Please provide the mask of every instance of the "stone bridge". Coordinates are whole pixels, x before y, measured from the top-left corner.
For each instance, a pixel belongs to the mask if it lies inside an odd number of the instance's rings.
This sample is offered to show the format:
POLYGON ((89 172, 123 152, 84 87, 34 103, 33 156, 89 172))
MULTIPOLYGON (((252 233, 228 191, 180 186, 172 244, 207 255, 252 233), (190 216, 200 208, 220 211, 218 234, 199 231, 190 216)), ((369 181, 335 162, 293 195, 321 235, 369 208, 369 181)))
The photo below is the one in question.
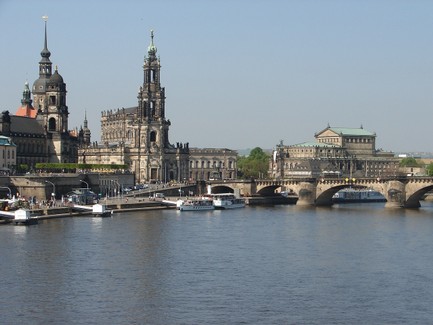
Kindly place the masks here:
POLYGON ((208 182, 208 186, 212 187, 212 192, 220 192, 225 191, 238 192, 244 196, 258 195, 265 196, 271 196, 280 191, 291 191, 298 196, 297 205, 308 205, 327 206, 332 205, 332 196, 341 189, 350 187, 355 188, 368 188, 380 192, 387 200, 385 207, 395 207, 416 208, 420 207, 420 201, 427 192, 433 190, 433 177, 402 176, 404 177, 372 178, 359 178, 355 179, 341 178, 295 178, 280 180, 217 181, 208 182))

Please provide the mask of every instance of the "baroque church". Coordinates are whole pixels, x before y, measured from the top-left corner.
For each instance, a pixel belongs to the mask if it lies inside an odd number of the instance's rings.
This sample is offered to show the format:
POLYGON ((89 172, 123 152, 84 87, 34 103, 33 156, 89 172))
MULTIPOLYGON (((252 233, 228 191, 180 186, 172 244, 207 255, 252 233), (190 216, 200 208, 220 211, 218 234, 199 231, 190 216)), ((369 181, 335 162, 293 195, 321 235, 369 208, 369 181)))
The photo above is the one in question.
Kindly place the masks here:
POLYGON ((78 159, 78 146, 90 141, 90 133, 85 122, 85 130, 68 130, 68 119, 69 113, 66 98, 66 85, 57 68, 53 72, 50 58, 51 54, 47 46, 47 23, 45 19, 45 31, 44 46, 41 52, 41 59, 39 63, 39 77, 33 84, 32 91, 34 100, 31 99, 31 93, 28 82, 25 83, 21 105, 13 116, 8 110, 1 113, 0 120, 0 135, 11 138, 16 147, 16 166, 25 165, 32 170, 36 163, 75 163, 78 159))
POLYGON ((165 96, 165 88, 161 86, 161 68, 160 59, 157 55, 157 48, 154 44, 154 34, 151 30, 151 40, 143 63, 144 80, 137 97, 139 105, 132 107, 103 111, 101 115, 101 143, 87 141, 87 137, 78 150, 78 162, 93 164, 116 164, 127 165, 126 170, 135 174, 137 183, 150 182, 164 182, 175 181, 179 182, 216 179, 235 179, 237 166, 237 152, 229 149, 211 148, 190 148, 189 143, 177 142, 173 145, 169 139, 169 130, 171 123, 166 117, 165 96))

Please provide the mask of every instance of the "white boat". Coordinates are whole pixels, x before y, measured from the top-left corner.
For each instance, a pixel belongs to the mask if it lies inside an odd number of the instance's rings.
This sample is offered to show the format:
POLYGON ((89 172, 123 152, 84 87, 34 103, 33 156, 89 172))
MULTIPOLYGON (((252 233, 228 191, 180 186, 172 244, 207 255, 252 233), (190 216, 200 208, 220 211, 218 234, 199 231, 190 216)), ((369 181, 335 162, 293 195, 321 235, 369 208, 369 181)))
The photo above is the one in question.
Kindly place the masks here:
POLYGON ((331 200, 335 203, 354 203, 375 202, 386 202, 385 198, 380 192, 369 189, 363 189, 345 188, 334 194, 331 200))
POLYGON ((227 209, 244 208, 245 206, 245 200, 242 198, 237 198, 234 194, 230 193, 223 193, 219 194, 211 194, 213 200, 213 204, 216 210, 217 209, 227 209))
POLYGON ((211 200, 207 198, 198 198, 196 199, 178 200, 176 206, 178 210, 183 211, 195 211, 210 210, 214 210, 215 208, 212 203, 212 200, 211 200))

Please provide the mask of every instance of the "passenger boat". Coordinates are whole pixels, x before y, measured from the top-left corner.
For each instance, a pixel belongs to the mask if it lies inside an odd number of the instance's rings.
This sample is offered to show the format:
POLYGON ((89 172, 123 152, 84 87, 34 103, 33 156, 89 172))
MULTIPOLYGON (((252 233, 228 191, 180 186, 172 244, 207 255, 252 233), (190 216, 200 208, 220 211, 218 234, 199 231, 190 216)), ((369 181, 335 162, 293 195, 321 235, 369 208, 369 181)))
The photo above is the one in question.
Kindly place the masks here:
POLYGON ((196 199, 178 200, 176 205, 178 210, 183 211, 195 211, 210 210, 214 210, 215 208, 213 205, 213 201, 207 198, 198 198, 196 199))
POLYGON ((333 195, 332 200, 335 203, 357 203, 378 202, 386 202, 386 198, 379 192, 371 189, 362 189, 346 188, 341 190, 333 195))
POLYGON ((217 209, 227 209, 244 208, 245 206, 245 200, 242 198, 237 198, 234 194, 230 193, 224 193, 220 194, 211 194, 213 200, 213 204, 216 210, 217 209))

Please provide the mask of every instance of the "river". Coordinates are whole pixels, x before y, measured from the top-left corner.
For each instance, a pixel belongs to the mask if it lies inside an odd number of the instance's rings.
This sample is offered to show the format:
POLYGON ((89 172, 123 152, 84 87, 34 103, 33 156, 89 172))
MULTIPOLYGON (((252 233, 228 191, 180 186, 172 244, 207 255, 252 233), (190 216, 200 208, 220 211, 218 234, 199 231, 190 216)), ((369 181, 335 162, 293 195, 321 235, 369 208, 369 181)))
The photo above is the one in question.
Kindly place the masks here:
POLYGON ((383 203, 337 205, 330 208, 299 207, 295 206, 255 207, 229 211, 185 212, 170 210, 114 214, 109 218, 76 217, 44 221, 32 226, 0 225, 2 281, 0 311, 3 324, 263 324, 429 324, 433 322, 433 205, 425 202, 420 210, 385 209, 383 203))

